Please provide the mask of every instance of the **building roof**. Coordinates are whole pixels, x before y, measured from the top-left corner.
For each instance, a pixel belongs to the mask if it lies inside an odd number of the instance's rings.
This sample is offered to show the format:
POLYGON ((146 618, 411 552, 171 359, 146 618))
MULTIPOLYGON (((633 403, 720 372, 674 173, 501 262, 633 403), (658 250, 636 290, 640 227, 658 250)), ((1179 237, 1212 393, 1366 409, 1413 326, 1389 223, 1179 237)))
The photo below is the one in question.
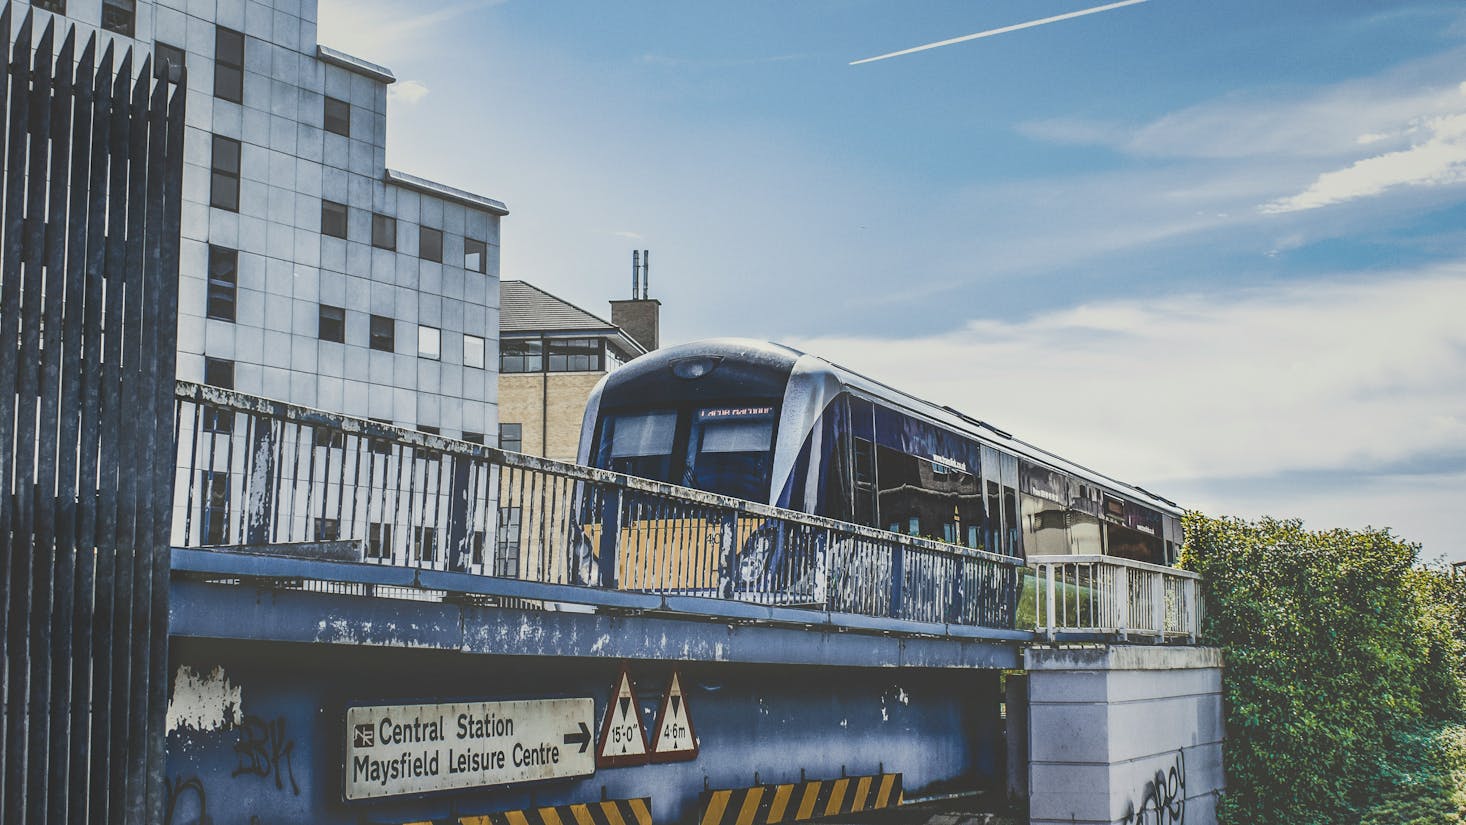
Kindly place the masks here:
POLYGON ((524 281, 516 280, 500 280, 500 334, 529 333, 592 333, 612 336, 634 355, 647 351, 619 327, 606 320, 524 281))
POLYGON ((503 202, 495 199, 473 193, 393 169, 387 168, 384 174, 384 180, 389 183, 409 189, 459 203, 470 208, 506 217, 509 213, 503 202))
POLYGON ((325 62, 374 79, 384 84, 390 84, 395 83, 395 76, 388 68, 323 45, 317 44, 317 57, 325 62))

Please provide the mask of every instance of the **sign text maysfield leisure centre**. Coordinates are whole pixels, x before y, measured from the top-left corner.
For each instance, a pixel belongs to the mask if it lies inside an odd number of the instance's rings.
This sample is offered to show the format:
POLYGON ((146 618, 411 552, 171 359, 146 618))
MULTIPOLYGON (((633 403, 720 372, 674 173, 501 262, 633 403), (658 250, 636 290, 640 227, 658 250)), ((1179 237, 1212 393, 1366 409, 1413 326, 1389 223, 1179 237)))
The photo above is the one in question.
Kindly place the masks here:
POLYGON ((573 698, 442 704, 353 707, 346 711, 345 797, 349 800, 589 775, 595 770, 591 736, 595 703, 589 698, 573 698))

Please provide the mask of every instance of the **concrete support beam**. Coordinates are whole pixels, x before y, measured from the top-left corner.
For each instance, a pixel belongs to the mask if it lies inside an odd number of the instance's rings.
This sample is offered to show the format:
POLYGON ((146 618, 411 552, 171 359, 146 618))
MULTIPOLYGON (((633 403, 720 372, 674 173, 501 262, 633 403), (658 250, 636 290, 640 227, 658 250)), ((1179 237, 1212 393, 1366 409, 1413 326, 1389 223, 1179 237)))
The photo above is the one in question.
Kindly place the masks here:
POLYGON ((1024 653, 1029 679, 1030 761, 1030 820, 1033 825, 1089 825, 1153 822, 1211 825, 1216 822, 1216 802, 1225 785, 1222 761, 1223 724, 1221 689, 1222 652, 1212 647, 1101 646, 1081 648, 1032 648, 1024 653))

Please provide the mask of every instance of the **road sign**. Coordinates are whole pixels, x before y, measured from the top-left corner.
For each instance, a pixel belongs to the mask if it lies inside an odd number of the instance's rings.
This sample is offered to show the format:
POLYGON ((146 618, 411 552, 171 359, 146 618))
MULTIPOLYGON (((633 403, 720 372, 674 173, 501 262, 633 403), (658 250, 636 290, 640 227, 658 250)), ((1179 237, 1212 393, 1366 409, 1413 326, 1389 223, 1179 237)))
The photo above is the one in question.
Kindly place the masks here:
POLYGON ((344 796, 350 800, 590 775, 595 771, 594 755, 590 748, 595 703, 589 698, 549 699, 421 705, 362 706, 347 709, 345 731, 344 796))
POLYGON ((648 760, 649 747, 638 704, 630 682, 628 673, 623 669, 614 692, 608 702, 595 764, 602 767, 646 764, 648 760))
POLYGON ((660 708, 654 728, 655 733, 652 748, 651 762, 665 762, 691 760, 697 757, 699 749, 689 709, 680 684, 679 674, 674 671, 660 708))

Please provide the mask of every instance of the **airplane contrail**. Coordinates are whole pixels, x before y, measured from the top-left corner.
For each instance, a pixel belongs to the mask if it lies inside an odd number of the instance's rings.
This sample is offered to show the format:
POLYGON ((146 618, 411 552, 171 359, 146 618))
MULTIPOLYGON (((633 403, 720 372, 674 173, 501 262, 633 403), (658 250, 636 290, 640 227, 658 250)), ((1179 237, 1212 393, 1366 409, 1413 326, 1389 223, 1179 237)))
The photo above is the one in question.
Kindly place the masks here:
POLYGON ((1149 0, 1123 0, 1114 3, 985 31, 914 47, 850 62, 852 66, 886 59, 1010 32, 1138 4, 1149 0))

